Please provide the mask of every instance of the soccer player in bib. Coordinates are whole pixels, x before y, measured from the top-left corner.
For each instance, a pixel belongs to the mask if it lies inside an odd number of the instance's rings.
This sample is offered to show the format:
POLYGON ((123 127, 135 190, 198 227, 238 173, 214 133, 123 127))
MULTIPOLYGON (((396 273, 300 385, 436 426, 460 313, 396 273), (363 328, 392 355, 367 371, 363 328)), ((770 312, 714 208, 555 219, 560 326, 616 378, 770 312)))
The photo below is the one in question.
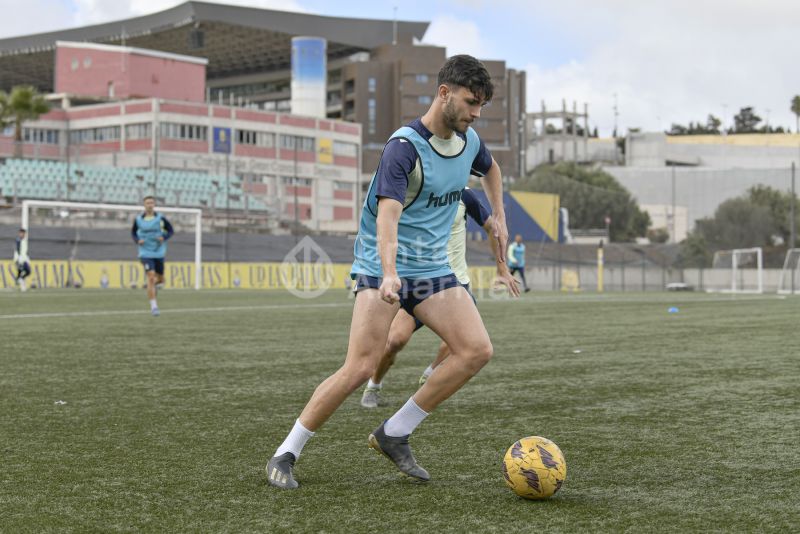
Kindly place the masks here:
POLYGON ((147 279, 147 294, 150 304, 152 316, 156 316, 160 314, 156 298, 156 285, 164 283, 164 261, 167 249, 166 241, 173 235, 174 231, 169 221, 161 214, 155 211, 155 197, 148 196, 143 199, 144 211, 135 218, 131 232, 133 240, 138 244, 138 257, 144 268, 147 279))
MULTIPOLYGON (((505 262, 501 261, 496 240, 492 233, 493 223, 491 215, 475 193, 468 188, 463 191, 456 217, 452 225, 450 239, 448 243, 448 256, 450 265, 460 284, 471 294, 470 281, 466 259, 466 224, 468 216, 487 231, 492 251, 496 259, 497 271, 496 281, 506 287, 513 296, 520 296, 517 280, 511 275, 505 262)), ((361 405, 366 408, 375 408, 381 405, 381 393, 384 377, 394 362, 398 353, 403 349, 415 332, 424 326, 420 320, 408 314, 401 307, 392 323, 384 354, 373 375, 369 380, 361 398, 361 405)), ((426 368, 420 379, 420 386, 424 383, 436 367, 449 355, 450 351, 446 343, 441 342, 435 361, 426 368)))
POLYGON ((27 290, 26 281, 25 279, 31 274, 30 259, 28 255, 28 246, 27 233, 24 228, 20 228, 15 243, 15 248, 13 257, 13 261, 17 270, 17 274, 15 279, 20 288, 23 292, 27 290))
POLYGON ((470 124, 481 115, 482 106, 491 100, 494 88, 485 66, 470 55, 451 56, 439 72, 436 96, 425 115, 395 132, 387 143, 364 203, 351 272, 357 293, 354 304, 347 355, 342 366, 317 387, 289 433, 266 466, 269 484, 286 489, 299 487, 292 470, 305 444, 351 393, 363 385, 373 373, 383 353, 393 319, 400 308, 419 319, 449 345, 452 352, 424 384, 392 417, 382 423, 368 436, 369 445, 386 456, 404 474, 421 482, 431 479, 427 471, 416 463, 408 438, 429 413, 458 390, 489 361, 494 350, 474 302, 452 272, 446 252, 451 229, 469 174, 480 176, 493 212, 493 233, 498 242, 500 255, 504 255, 508 237, 502 200, 502 181, 499 167, 470 124))
POLYGON ((508 249, 507 256, 511 274, 514 275, 519 271, 525 292, 529 292, 530 289, 527 285, 525 274, 525 260, 526 248, 521 235, 517 234, 513 243, 510 244, 508 249))

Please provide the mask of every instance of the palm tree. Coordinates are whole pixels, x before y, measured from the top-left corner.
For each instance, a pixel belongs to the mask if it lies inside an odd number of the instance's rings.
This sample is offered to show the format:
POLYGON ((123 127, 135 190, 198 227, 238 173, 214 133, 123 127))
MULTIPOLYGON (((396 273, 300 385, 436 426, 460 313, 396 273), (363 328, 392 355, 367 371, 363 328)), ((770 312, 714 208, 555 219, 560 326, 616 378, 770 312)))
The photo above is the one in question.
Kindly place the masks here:
POLYGON ((791 102, 791 110, 796 116, 796 133, 800 133, 800 95, 795 95, 791 102))
POLYGON ((50 110, 50 106, 43 96, 33 86, 15 86, 10 94, 0 91, 0 127, 4 128, 9 125, 14 125, 15 157, 22 157, 22 126, 24 122, 37 120, 41 115, 46 113, 50 110))

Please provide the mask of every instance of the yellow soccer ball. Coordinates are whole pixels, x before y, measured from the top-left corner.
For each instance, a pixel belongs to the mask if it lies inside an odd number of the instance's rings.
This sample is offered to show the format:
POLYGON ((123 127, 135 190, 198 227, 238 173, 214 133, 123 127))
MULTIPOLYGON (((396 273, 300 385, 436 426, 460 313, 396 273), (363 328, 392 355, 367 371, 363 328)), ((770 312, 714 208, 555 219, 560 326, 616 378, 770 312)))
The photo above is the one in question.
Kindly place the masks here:
POLYGON ((563 454, 557 445, 548 439, 536 436, 532 436, 521 439, 513 444, 506 453, 503 462, 503 474, 507 485, 519 496, 528 499, 545 499, 556 493, 561 487, 566 477, 567 468, 563 454))

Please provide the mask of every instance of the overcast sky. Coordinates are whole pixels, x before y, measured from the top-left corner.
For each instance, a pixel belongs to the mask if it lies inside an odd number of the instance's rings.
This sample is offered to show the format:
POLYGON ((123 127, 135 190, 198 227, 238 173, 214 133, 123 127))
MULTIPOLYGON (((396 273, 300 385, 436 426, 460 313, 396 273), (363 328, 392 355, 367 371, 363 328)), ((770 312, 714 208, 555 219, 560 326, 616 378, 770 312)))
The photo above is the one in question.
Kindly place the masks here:
MULTIPOLYGON (((392 19, 395 4, 399 19, 431 22, 424 41, 448 47, 448 54, 469 53, 485 59, 505 59, 509 67, 527 71, 529 111, 537 111, 543 99, 550 109, 560 107, 562 98, 589 104, 590 124, 599 128, 601 135, 611 134, 615 121, 613 107, 617 94, 619 131, 635 126, 647 130, 668 129, 672 122, 704 121, 710 112, 721 117, 727 126, 741 106, 754 106, 757 114, 774 125, 795 126, 794 116, 789 109, 791 97, 800 93, 800 71, 796 58, 800 45, 800 1, 790 0, 549 0, 406 0, 402 2, 298 0, 236 0, 223 3, 296 10, 326 15, 392 19)), ((0 21, 0 38, 109 21, 159 11, 181 2, 163 0, 0 0, 4 16, 0 21)))

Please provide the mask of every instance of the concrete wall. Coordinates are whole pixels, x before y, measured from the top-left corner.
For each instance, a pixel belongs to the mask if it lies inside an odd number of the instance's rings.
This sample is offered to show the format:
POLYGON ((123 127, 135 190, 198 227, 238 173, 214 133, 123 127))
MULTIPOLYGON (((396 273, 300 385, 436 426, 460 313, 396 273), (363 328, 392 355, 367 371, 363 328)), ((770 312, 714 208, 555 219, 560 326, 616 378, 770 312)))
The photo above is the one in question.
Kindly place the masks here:
POLYGON ((205 99, 206 65, 192 61, 182 61, 179 56, 137 53, 135 49, 108 46, 79 44, 73 46, 61 44, 56 48, 55 71, 55 92, 60 93, 116 99, 140 97, 154 97, 202 103, 205 99))
MULTIPOLYGON (((750 187, 760 184, 788 192, 791 186, 791 172, 789 168, 767 169, 726 169, 675 167, 675 205, 686 207, 689 224, 689 229, 693 228, 695 221, 700 218, 713 216, 716 209, 723 201, 744 194, 750 187)), ((640 204, 663 204, 672 205, 672 168, 606 167, 605 170, 611 174, 630 191, 640 204)))
POLYGON ((800 164, 800 134, 743 134, 727 135, 667 136, 662 133, 632 133, 627 136, 625 161, 627 166, 638 167, 654 167, 667 165, 671 162, 682 165, 722 168, 765 168, 788 167, 793 162, 800 164))
POLYGON ((549 136, 536 136, 527 147, 526 156, 527 167, 528 171, 543 163, 551 161, 551 150, 553 162, 566 161, 613 162, 622 157, 617 151, 615 138, 589 138, 585 144, 583 137, 577 137, 574 144, 571 136, 551 135, 549 136))

